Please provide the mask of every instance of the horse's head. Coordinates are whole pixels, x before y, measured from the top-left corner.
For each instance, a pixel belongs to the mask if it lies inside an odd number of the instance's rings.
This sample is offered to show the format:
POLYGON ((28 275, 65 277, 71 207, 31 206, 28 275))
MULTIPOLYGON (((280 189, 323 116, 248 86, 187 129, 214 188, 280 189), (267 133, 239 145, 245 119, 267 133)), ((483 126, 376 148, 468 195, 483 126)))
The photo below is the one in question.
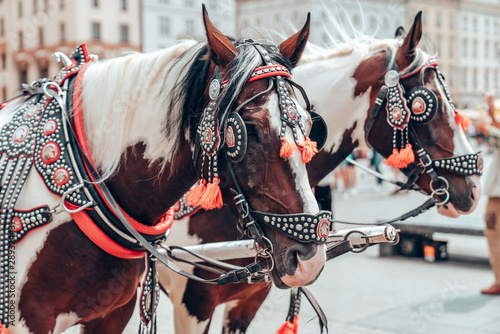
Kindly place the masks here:
POLYGON ((205 11, 205 24, 208 40, 208 54, 213 67, 206 82, 210 83, 208 103, 198 129, 198 140, 201 144, 199 167, 202 171, 202 181, 187 197, 188 202, 210 209, 221 207, 222 199, 218 195, 213 198, 206 194, 220 184, 221 193, 240 218, 240 228, 260 244, 272 268, 272 277, 278 287, 290 287, 310 284, 317 278, 325 263, 326 257, 325 243, 329 227, 329 213, 320 213, 309 184, 305 163, 316 153, 315 143, 307 138, 312 124, 308 108, 301 107, 294 92, 290 78, 290 72, 301 56, 309 35, 309 18, 301 30, 278 47, 256 43, 250 40, 232 41, 222 34, 210 21, 205 11))
POLYGON ((395 47, 373 55, 359 67, 374 68, 375 63, 378 69, 370 73, 377 82, 371 94, 372 107, 365 125, 367 142, 386 157, 389 165, 399 168, 426 193, 433 194, 439 203, 438 212, 444 215, 453 217, 472 212, 477 205, 481 192, 481 186, 479 176, 482 172, 482 159, 479 154, 474 154, 463 132, 469 120, 463 113, 455 109, 444 82, 444 78, 437 68, 437 60, 416 48, 422 35, 421 13, 418 13, 408 35, 399 27, 396 33, 398 40, 395 47))

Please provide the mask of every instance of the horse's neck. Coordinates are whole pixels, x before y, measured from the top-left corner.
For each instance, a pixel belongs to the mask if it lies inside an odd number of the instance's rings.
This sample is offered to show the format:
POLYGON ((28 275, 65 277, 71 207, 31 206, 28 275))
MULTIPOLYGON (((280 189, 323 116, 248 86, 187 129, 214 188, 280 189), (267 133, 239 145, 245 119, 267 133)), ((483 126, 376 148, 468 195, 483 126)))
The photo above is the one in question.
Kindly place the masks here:
POLYGON ((118 203, 126 213, 143 224, 152 225, 184 194, 197 179, 197 174, 193 164, 191 151, 186 143, 182 146, 175 162, 161 166, 161 162, 152 163, 142 156, 146 149, 144 143, 140 143, 128 148, 125 154, 126 163, 122 164, 116 174, 106 183, 118 203), (163 172, 158 172, 161 167, 165 168, 163 172))
POLYGON ((118 203, 132 217, 144 224, 152 224, 189 189, 196 179, 192 158, 193 147, 187 139, 188 129, 182 129, 182 107, 170 108, 175 98, 172 93, 179 74, 172 66, 175 60, 188 46, 183 44, 150 55, 133 55, 90 66, 84 74, 81 94, 85 131, 93 160, 105 178, 114 175, 107 182, 118 203))
POLYGON ((190 44, 185 43, 151 54, 134 54, 89 66, 83 77, 81 97, 85 131, 92 157, 97 166, 107 175, 116 170, 126 149, 140 142, 146 145, 144 156, 153 162, 160 159, 167 163, 172 161, 176 157, 180 141, 186 140, 181 126, 183 108, 169 108, 175 99, 173 92, 179 73, 172 69, 175 60, 190 44))
POLYGON ((305 89, 311 102, 314 106, 315 111, 322 115, 328 126, 328 139, 322 151, 310 163, 308 167, 309 178, 312 184, 316 184, 342 161, 359 145, 364 143, 364 127, 370 103, 370 90, 356 97, 354 93, 357 82, 353 77, 354 72, 361 61, 361 56, 353 53, 347 56, 308 61, 295 69, 294 77, 305 89))

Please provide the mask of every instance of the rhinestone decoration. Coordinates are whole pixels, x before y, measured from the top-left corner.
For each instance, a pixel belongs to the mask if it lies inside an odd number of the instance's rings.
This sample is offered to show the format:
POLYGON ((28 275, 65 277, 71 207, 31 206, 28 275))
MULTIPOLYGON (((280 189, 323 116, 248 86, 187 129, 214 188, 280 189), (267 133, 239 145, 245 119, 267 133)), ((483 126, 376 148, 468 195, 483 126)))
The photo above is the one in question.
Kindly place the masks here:
POLYGON ((435 168, 445 169, 463 175, 481 175, 483 171, 483 159, 480 153, 464 155, 445 159, 434 160, 433 163, 435 168))
POLYGON ((227 125, 225 136, 226 146, 226 150, 227 154, 233 162, 240 162, 245 155, 247 147, 247 135, 246 128, 244 122, 239 114, 233 112, 229 115, 227 125))
POLYGON ((156 264, 155 260, 151 260, 151 256, 147 258, 146 268, 146 272, 141 283, 140 304, 140 315, 141 315, 139 332, 140 334, 151 333, 156 333, 156 310, 158 305, 160 294, 160 290, 156 268, 156 264))
POLYGON ((388 88, 388 103, 386 104, 387 116, 387 121, 393 128, 402 129, 407 126, 410 115, 410 110, 408 109, 406 100, 404 96, 403 88, 398 84, 398 85, 388 88))
MULTIPOLYGON (((181 197, 181 199, 173 206, 174 212, 174 219, 176 220, 180 220, 184 218, 184 217, 191 216, 201 209, 199 206, 188 206, 186 202, 186 197, 187 193, 181 197)), ((196 185, 196 184, 191 187, 192 190, 196 185)))
POLYGON ((57 123, 55 120, 51 119, 52 120, 48 120, 43 127, 43 134, 46 136, 48 136, 54 133, 56 133, 55 132, 57 128, 57 123))
POLYGON ((305 214, 283 214, 283 215, 258 212, 252 210, 252 214, 256 220, 281 231, 288 235, 291 238, 301 242, 313 242, 318 244, 322 244, 326 243, 330 229, 331 213, 326 211, 322 211, 315 215, 305 214))
POLYGON ((434 116, 437 111, 437 98, 435 94, 430 90, 422 86, 423 87, 416 87, 412 89, 408 92, 408 105, 411 110, 411 120, 418 124, 424 124, 430 121, 434 116))

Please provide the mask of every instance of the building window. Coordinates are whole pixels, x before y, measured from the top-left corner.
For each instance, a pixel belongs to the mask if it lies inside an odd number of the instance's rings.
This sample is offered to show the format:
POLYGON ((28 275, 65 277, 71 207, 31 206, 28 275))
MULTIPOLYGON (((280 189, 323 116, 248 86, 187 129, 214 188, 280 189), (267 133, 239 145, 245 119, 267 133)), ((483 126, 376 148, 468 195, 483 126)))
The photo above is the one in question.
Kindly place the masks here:
POLYGON ((484 88, 485 90, 489 90, 489 71, 490 70, 486 69, 484 71, 484 88))
POLYGON ((463 31, 467 31, 468 29, 468 20, 466 16, 464 16, 462 20, 462 27, 463 31))
POLYGON ((487 60, 488 59, 490 55, 490 50, 489 50, 490 48, 489 43, 487 40, 485 43, 484 52, 484 56, 487 60))
POLYGON ((477 69, 474 69, 473 72, 472 83, 472 87, 477 89, 478 83, 478 74, 477 69))
POLYGON ((2 69, 6 69, 6 63, 7 59, 6 58, 6 54, 4 53, 2 53, 0 57, 1 59, 1 67, 2 69))
POLYGON ((128 26, 126 25, 120 25, 120 41, 124 43, 127 43, 129 40, 128 26))
POLYGON ((474 17, 473 20, 473 32, 476 33, 478 32, 478 22, 477 17, 474 17))
POLYGON ((33 0, 33 14, 36 14, 38 11, 38 0, 33 0))
POLYGON ((436 25, 437 27, 441 27, 441 14, 439 13, 437 13, 436 18, 436 25))
POLYGON ((39 27, 38 29, 39 45, 40 46, 44 46, 44 31, 42 27, 39 27))
POLYGON ((23 15, 23 10, 22 3, 21 0, 18 4, 18 16, 20 19, 23 15))
POLYGON ((49 11, 49 0, 44 0, 44 10, 47 14, 49 11))
POLYGON ((497 21, 495 21, 494 24, 494 32, 495 36, 498 36, 499 30, 499 25, 497 21))
POLYGON ((22 30, 21 32, 20 30, 18 34, 19 42, 19 50, 23 50, 24 48, 24 38, 22 30))
POLYGON ((476 58, 478 53, 477 52, 478 45, 477 40, 473 40, 472 47, 472 57, 476 58))
POLYGON ((454 40, 450 39, 449 42, 449 57, 452 58, 454 57, 455 46, 454 45, 454 40))
POLYGON ((448 84, 450 87, 454 87, 454 75, 455 70, 452 68, 449 73, 448 80, 448 84))
POLYGON ((4 23, 4 18, 0 18, 0 36, 3 36, 5 32, 4 23))
POLYGON ((191 19, 187 19, 185 22, 185 30, 186 34, 193 34, 194 32, 194 21, 191 19))
POLYGON ((60 9, 64 9, 65 7, 65 0, 59 0, 60 9))
POLYGON ((67 42, 66 41, 66 29, 65 24, 66 23, 62 22, 60 24, 60 39, 61 43, 67 42))
POLYGON ((127 0, 120 0, 120 8, 123 10, 127 10, 127 0))
POLYGON ((462 55, 463 57, 467 57, 468 51, 468 43, 467 39, 464 39, 462 45, 462 55))
POLYGON ((436 39, 436 45, 438 54, 442 54, 443 53, 442 44, 442 39, 439 35, 436 39))
POLYGON ((485 29, 485 34, 488 35, 489 35, 490 31, 490 21, 486 19, 484 23, 485 24, 484 31, 485 29))
POLYGON ((454 17, 455 16, 451 15, 449 17, 449 27, 450 29, 454 29, 454 17))
POLYGON ((93 22, 92 25, 92 38, 95 40, 100 40, 101 38, 101 27, 99 22, 93 22))
POLYGON ((46 64, 45 66, 41 66, 40 69, 40 78, 47 78, 48 76, 48 67, 46 64))
POLYGON ((27 73, 27 69, 22 69, 19 74, 20 76, 20 81, 21 85, 22 83, 26 83, 28 82, 27 73))
POLYGON ((92 0, 92 4, 94 7, 98 7, 99 5, 99 1, 97 0, 92 0))
POLYGON ((464 69, 462 71, 462 88, 465 89, 467 88, 467 71, 468 70, 464 69))
POLYGON ((167 36, 170 34, 170 19, 167 17, 160 17, 160 35, 167 36))
POLYGON ((6 87, 2 87, 2 101, 6 101, 7 99, 7 91, 6 87))

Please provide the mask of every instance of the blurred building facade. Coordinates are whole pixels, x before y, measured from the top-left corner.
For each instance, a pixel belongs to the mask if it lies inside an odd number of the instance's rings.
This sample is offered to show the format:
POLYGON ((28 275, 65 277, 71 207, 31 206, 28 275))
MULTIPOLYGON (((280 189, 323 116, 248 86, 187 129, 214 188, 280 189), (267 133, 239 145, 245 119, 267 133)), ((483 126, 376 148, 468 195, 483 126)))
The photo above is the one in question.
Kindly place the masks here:
POLYGON ((222 32, 232 36, 258 39, 271 37, 276 44, 303 26, 308 11, 312 14, 310 41, 318 45, 328 46, 342 40, 342 32, 353 38, 354 31, 378 38, 392 38, 398 26, 409 28, 416 13, 422 9, 424 38, 421 46, 432 54, 437 53, 441 71, 444 75, 457 106, 475 106, 487 90, 500 95, 500 0, 320 0, 83 0, 79 1, 61 0, 0 0, 0 101, 10 97, 19 89, 21 81, 29 82, 43 76, 54 75, 59 67, 51 58, 51 53, 55 51, 70 53, 75 46, 85 40, 91 52, 110 57, 128 50, 156 51, 184 38, 204 39, 203 21, 201 17, 201 3, 205 2, 211 19, 222 32))
POLYGON ((205 38, 205 32, 201 15, 201 4, 205 3, 208 12, 211 20, 217 27, 227 35, 231 35, 235 33, 235 11, 234 0, 142 0, 142 28, 143 52, 151 52, 164 48, 181 39, 189 38, 193 38, 201 40, 205 38))
POLYGON ((52 58, 51 54, 56 51, 61 51, 69 55, 80 42, 86 42, 90 52, 106 58, 117 56, 126 51, 141 49, 140 24, 140 0, 81 0, 77 1, 65 0, 0 0, 0 100, 4 101, 8 98, 13 97, 20 88, 22 83, 29 83, 41 77, 54 76, 61 66, 52 58))

